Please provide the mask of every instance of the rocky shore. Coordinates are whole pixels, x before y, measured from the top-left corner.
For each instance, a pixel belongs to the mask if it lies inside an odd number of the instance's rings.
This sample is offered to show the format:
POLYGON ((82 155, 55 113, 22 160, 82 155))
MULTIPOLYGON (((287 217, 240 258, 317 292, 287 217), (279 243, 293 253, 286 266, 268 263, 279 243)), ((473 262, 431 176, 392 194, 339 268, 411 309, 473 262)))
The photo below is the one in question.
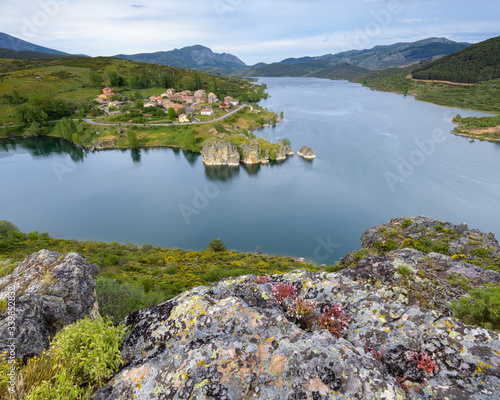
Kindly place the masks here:
POLYGON ((237 166, 241 163, 248 164, 268 164, 270 160, 281 161, 285 160, 287 156, 291 156, 295 153, 291 147, 280 142, 278 144, 278 149, 271 158, 271 150, 267 149, 263 151, 258 141, 254 139, 242 144, 238 147, 231 142, 221 139, 215 139, 205 144, 202 152, 204 165, 215 166, 223 165, 230 166, 237 166))

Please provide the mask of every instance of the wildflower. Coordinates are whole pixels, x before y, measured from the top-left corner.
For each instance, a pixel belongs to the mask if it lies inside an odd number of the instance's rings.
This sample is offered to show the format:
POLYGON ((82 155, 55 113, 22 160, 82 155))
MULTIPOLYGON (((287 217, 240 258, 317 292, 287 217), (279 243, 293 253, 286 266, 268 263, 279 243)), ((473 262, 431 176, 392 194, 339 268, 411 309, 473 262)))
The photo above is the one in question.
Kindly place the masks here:
POLYGON ((342 337, 341 331, 345 329, 348 325, 351 319, 350 317, 344 315, 342 305, 338 304, 335 304, 334 308, 326 306, 320 319, 319 324, 321 329, 325 329, 334 334, 338 337, 342 337))
POLYGON ((296 296, 297 290, 292 284, 286 283, 281 283, 277 284, 272 287, 272 291, 275 298, 278 303, 281 304, 284 298, 291 297, 296 296))
POLYGON ((293 302, 291 307, 288 313, 291 317, 294 317, 299 320, 314 312, 317 305, 317 302, 313 300, 306 300, 302 297, 297 297, 293 302))
POLYGON ((418 368, 427 371, 428 373, 432 373, 438 369, 437 365, 434 362, 430 356, 426 353, 420 353, 418 354, 414 351, 413 350, 412 355, 408 355, 408 359, 414 361, 418 368))

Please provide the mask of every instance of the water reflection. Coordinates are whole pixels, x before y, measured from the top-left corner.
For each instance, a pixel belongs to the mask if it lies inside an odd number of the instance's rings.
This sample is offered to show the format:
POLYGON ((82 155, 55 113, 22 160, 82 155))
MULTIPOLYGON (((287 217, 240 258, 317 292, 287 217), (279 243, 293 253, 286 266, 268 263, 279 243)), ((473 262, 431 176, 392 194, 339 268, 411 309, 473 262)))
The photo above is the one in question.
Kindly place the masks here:
POLYGON ((47 158, 57 154, 68 154, 75 163, 83 161, 89 152, 89 150, 73 144, 63 139, 48 137, 40 137, 38 138, 8 139, 1 139, 0 151, 7 152, 11 150, 16 150, 17 147, 28 151, 30 155, 36 158, 47 158))
POLYGON ((240 168, 237 166, 209 166, 205 165, 205 175, 209 180, 214 181, 225 182, 239 175, 240 168))
POLYGON ((136 163, 140 163, 141 161, 141 149, 137 148, 133 148, 132 150, 131 148, 131 157, 133 162, 136 163))
POLYGON ((248 174, 248 175, 252 176, 253 175, 257 175, 260 170, 261 166, 260 162, 259 164, 242 164, 243 169, 245 169, 248 174))
POLYGON ((184 156, 190 165, 194 166, 195 165, 197 161, 199 156, 201 155, 200 153, 196 153, 188 150, 184 150, 182 151, 184 156))

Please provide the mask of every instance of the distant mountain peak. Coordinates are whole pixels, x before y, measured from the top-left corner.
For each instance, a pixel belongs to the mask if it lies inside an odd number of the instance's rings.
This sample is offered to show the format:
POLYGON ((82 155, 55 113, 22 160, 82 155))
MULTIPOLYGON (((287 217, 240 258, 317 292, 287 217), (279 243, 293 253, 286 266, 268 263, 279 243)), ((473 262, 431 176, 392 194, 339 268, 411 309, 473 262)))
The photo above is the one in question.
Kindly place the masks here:
POLYGON ((2 32, 0 32, 0 48, 8 49, 18 51, 29 51, 45 53, 54 54, 69 54, 64 52, 52 49, 34 44, 2 32))
POLYGON ((122 58, 135 61, 151 63, 155 63, 177 67, 193 69, 209 72, 211 70, 219 70, 227 72, 240 71, 247 68, 246 64, 237 57, 227 53, 215 53, 208 47, 198 44, 185 47, 179 49, 150 53, 145 53, 130 55, 117 55, 114 57, 122 58))

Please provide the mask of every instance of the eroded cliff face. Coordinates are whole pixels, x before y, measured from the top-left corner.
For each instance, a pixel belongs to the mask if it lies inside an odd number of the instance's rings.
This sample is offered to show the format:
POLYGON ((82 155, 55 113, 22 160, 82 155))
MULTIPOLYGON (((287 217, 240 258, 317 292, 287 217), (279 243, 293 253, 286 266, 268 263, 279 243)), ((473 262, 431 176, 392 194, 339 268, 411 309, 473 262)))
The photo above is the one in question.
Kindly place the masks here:
POLYGON ((0 316, 0 353, 8 350, 8 346, 12 344, 10 327, 14 327, 16 358, 30 357, 39 354, 49 346, 49 339, 65 326, 87 316, 94 318, 99 315, 95 292, 95 277, 98 272, 97 266, 90 263, 82 256, 73 252, 65 255, 50 250, 41 250, 20 263, 10 274, 0 279, 0 298, 7 299, 11 293, 16 293, 12 308, 8 306, 0 316))
MULTIPOLYGON (((397 270, 403 262, 411 262, 417 277, 419 264, 424 270, 424 261, 431 272, 420 279, 431 279, 434 260, 428 260, 426 254, 413 250, 404 250, 385 259, 367 259, 364 264, 335 273, 311 273, 300 270, 263 279, 251 276, 225 280, 208 287, 199 287, 157 306, 131 314, 124 322, 131 330, 123 345, 124 367, 111 381, 96 394, 95 399, 252 399, 492 399, 500 392, 500 338, 498 333, 465 325, 448 314, 444 296, 436 311, 422 308, 418 299, 410 298, 409 293, 394 290, 395 284, 404 288, 403 278, 397 270), (313 308, 311 313, 300 316, 296 305, 298 296, 313 308), (280 299, 278 284, 293 285, 293 297, 280 299), (337 324, 323 317, 335 309, 342 312, 335 315, 346 324, 337 324), (393 295, 379 290, 390 287, 393 295), (379 281, 370 281, 374 275, 379 281)), ((478 286, 499 281, 500 275, 492 271, 486 276, 480 276, 473 265, 447 258, 436 261, 444 276, 462 271, 476 277, 478 286)))
POLYGON ((218 140, 206 144, 202 150, 201 154, 203 155, 203 161, 206 165, 217 166, 223 165, 232 166, 239 166, 240 160, 240 155, 237 147, 233 144, 229 142, 222 140, 218 140))

